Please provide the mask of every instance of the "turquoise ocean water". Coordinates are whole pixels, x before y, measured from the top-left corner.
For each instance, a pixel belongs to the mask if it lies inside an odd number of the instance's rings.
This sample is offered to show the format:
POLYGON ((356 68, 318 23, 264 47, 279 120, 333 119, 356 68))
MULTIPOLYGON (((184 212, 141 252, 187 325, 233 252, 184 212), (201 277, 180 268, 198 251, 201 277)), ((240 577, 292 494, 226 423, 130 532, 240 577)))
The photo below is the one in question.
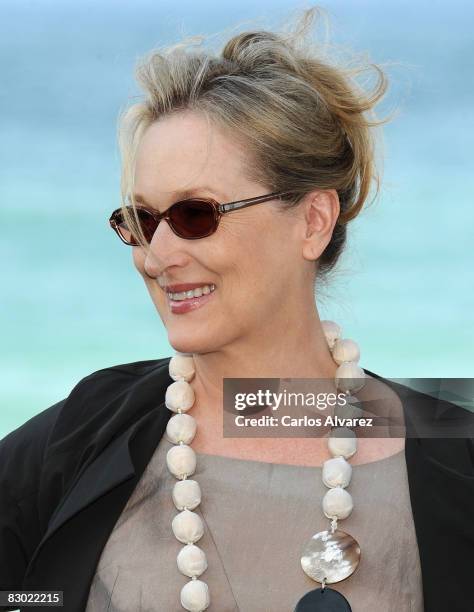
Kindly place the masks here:
MULTIPOLYGON (((139 1, 90 2, 3 0, 0 12, 1 81, 0 90, 0 204, 2 279, 1 304, 0 437, 36 413, 66 396, 79 379, 95 370, 115 364, 171 355, 166 333, 132 264, 131 251, 122 245, 106 224, 110 212, 119 205, 119 160, 115 135, 119 109, 138 92, 132 78, 135 59, 154 46, 176 42, 182 35, 211 34, 237 24, 277 27, 284 17, 305 4, 291 1, 260 0, 256 9, 254 3, 139 1)), ((364 2, 327 2, 323 4, 332 19, 332 41, 369 53, 376 62, 397 62, 387 70, 392 86, 383 109, 399 108, 399 115, 385 128, 384 181, 380 198, 351 227, 349 246, 338 271, 319 303, 322 317, 336 320, 362 347, 361 365, 386 377, 473 377, 473 309, 474 178, 472 165, 473 107, 473 5, 468 2, 364 2)))

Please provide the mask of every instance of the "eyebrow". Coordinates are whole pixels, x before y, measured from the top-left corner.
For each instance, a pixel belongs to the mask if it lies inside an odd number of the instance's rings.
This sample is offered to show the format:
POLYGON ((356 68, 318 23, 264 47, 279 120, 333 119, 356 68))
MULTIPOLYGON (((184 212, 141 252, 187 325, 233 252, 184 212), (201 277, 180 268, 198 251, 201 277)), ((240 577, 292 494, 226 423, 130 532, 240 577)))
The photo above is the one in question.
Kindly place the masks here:
MULTIPOLYGON (((219 199, 223 202, 227 201, 225 196, 216 192, 214 188, 206 186, 201 186, 190 189, 184 190, 178 190, 171 193, 171 199, 175 202, 194 197, 198 197, 202 192, 206 192, 211 194, 214 198, 219 199)), ((141 203, 150 208, 154 207, 149 203, 146 200, 141 194, 135 192, 134 197, 136 201, 141 203)))

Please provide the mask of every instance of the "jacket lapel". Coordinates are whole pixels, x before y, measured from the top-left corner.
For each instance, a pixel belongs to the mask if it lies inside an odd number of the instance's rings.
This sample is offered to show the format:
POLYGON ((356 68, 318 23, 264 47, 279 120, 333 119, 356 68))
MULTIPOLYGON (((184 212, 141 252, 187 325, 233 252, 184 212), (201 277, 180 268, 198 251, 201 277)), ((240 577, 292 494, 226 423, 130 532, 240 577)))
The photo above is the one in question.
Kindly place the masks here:
POLYGON ((110 443, 103 452, 89 465, 65 499, 63 504, 58 508, 52 517, 47 531, 44 536, 43 541, 51 537, 61 526, 84 508, 112 489, 137 474, 130 455, 129 446, 129 441, 136 428, 124 432, 110 443))
POLYGON ((152 409, 131 427, 116 438, 87 466, 52 517, 47 530, 29 563, 22 588, 26 590, 43 589, 63 591, 65 612, 84 612, 92 579, 102 551, 112 530, 166 429, 167 422, 172 414, 163 403, 152 409))

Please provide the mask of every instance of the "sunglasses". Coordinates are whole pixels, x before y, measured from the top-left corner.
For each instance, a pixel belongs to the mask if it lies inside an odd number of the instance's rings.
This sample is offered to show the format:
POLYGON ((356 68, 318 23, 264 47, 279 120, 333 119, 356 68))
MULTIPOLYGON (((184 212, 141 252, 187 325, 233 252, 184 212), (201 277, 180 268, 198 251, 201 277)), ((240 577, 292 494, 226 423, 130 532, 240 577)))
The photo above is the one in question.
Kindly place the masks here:
MULTIPOLYGON (((193 198, 177 202, 171 205, 166 211, 159 213, 142 206, 133 207, 129 204, 126 208, 131 218, 135 218, 135 210, 140 228, 149 244, 161 220, 166 220, 173 232, 181 238, 192 240, 209 236, 217 230, 220 220, 223 214, 246 207, 269 201, 283 196, 292 195, 292 192, 276 192, 269 194, 234 202, 220 204, 213 199, 193 198)), ((110 225, 124 243, 133 246, 139 246, 139 242, 128 225, 122 209, 118 208, 112 214, 109 220, 110 225)))

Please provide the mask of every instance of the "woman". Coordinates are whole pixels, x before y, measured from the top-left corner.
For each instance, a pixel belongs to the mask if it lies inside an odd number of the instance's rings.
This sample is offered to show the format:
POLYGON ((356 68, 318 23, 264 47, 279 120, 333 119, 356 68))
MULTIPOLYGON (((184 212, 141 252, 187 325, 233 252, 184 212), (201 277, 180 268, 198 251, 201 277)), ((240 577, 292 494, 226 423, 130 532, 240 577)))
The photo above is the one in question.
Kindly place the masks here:
POLYGON ((263 612, 322 610, 469 610, 468 554, 472 551, 471 500, 473 491, 472 439, 428 440, 413 438, 345 438, 329 447, 328 438, 227 438, 222 431, 222 378, 288 377, 326 379, 350 392, 366 377, 383 385, 410 422, 402 388, 358 367, 358 345, 342 341, 336 325, 320 322, 313 291, 337 262, 345 243, 347 223, 362 209, 375 174, 370 112, 387 87, 383 72, 372 94, 359 89, 344 71, 298 48, 315 10, 305 11, 300 28, 286 37, 269 32, 243 33, 228 41, 219 57, 183 53, 179 46, 167 54, 154 52, 142 64, 137 74, 147 96, 123 115, 121 130, 124 205, 109 220, 122 241, 132 246, 134 264, 145 283, 177 355, 170 358, 118 365, 95 372, 80 381, 68 397, 28 421, 1 441, 1 590, 63 590, 65 611, 199 610, 263 612), (317 532, 336 533, 338 529, 351 534, 347 566, 317 580, 301 558, 304 545, 317 532), (347 476, 347 463, 355 467, 352 485, 331 480, 347 476), (328 475, 327 461, 337 460, 336 472, 328 475), (329 488, 338 494, 334 499, 325 498, 329 488))

